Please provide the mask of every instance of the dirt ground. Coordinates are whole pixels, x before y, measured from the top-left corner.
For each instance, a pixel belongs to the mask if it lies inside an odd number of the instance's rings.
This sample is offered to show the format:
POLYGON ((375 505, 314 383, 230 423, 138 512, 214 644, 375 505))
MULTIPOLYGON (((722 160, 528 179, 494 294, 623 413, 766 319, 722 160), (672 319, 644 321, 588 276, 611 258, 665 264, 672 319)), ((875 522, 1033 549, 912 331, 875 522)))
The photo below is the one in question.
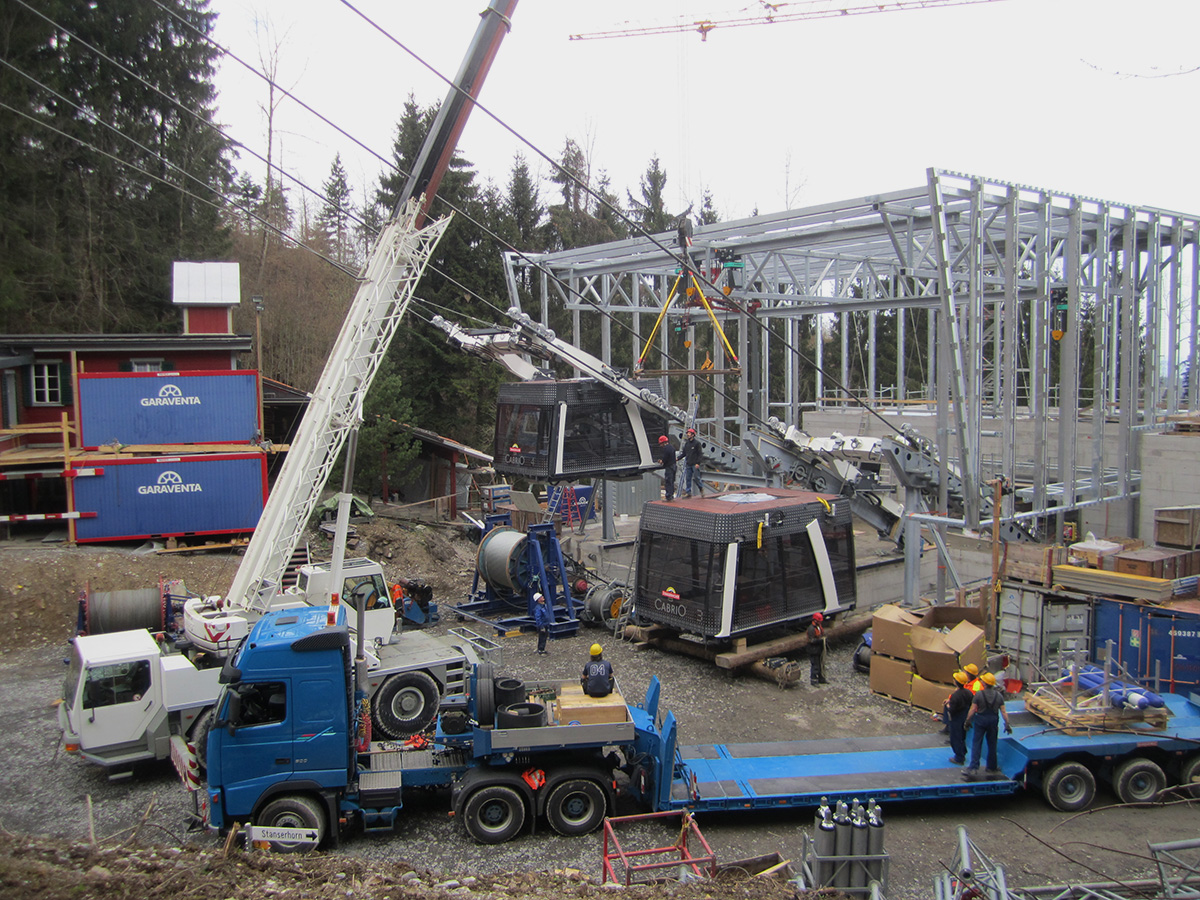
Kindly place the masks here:
MULTIPOLYGON (((217 838, 184 832, 184 795, 168 765, 138 769, 132 783, 110 784, 96 768, 57 751, 53 704, 61 678, 63 646, 72 633, 79 591, 153 587, 159 578, 179 579, 198 594, 223 594, 241 559, 229 551, 163 555, 132 546, 92 548, 40 543, 26 535, 0 545, 0 898, 151 897, 173 894, 206 900, 256 896, 394 898, 418 894, 511 897, 586 896, 599 890, 600 836, 564 839, 541 830, 496 847, 473 845, 446 814, 445 797, 413 798, 395 834, 349 837, 338 850, 298 859, 225 852, 217 838)), ((1010 886, 1149 877, 1146 843, 1190 839, 1200 832, 1200 810, 1183 802, 1145 809, 1117 806, 1103 793, 1092 812, 1063 817, 1032 793, 1020 797, 892 806, 887 809, 891 900, 915 900, 933 895, 932 880, 952 861, 958 825, 965 824, 980 848, 1006 869, 1010 886)), ((831 686, 782 689, 763 680, 726 674, 707 663, 654 650, 638 651, 595 629, 582 629, 576 637, 552 642, 548 657, 536 657, 531 634, 502 639, 504 672, 523 678, 574 678, 592 640, 603 640, 626 697, 638 698, 654 674, 663 680, 663 703, 680 718, 682 744, 915 733, 933 728, 927 714, 873 695, 851 665, 853 642, 833 649, 830 662, 831 686)), ((474 575, 475 545, 442 527, 380 520, 360 527, 355 553, 382 561, 389 577, 421 577, 434 587, 434 599, 446 609, 467 596, 474 575)), ((700 825, 719 860, 735 860, 775 852, 798 863, 813 812, 805 810, 705 816, 700 825)), ((721 883, 637 889, 638 895, 762 900, 791 893, 776 883, 734 877, 721 883)), ((329 544, 313 536, 314 555, 326 559, 329 544)), ((458 624, 444 615, 441 630, 458 624)))

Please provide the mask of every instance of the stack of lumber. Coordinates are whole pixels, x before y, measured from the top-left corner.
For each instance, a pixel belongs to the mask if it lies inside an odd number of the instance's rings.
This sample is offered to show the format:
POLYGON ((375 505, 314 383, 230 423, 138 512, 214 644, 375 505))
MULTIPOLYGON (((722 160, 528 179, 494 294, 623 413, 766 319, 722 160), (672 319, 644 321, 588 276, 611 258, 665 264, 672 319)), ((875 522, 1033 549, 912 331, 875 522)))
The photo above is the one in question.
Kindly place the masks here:
POLYGON ((1040 685, 1025 695, 1025 708, 1044 721, 1070 735, 1086 734, 1092 731, 1140 731, 1165 729, 1170 712, 1165 708, 1129 709, 1105 705, 1100 695, 1079 695, 1073 711, 1071 686, 1040 685))
POLYGON ((1168 579, 1154 578, 1099 569, 1057 564, 1053 568, 1054 584, 1087 594, 1111 597, 1120 597, 1161 603, 1170 600, 1173 594, 1173 582, 1168 579))

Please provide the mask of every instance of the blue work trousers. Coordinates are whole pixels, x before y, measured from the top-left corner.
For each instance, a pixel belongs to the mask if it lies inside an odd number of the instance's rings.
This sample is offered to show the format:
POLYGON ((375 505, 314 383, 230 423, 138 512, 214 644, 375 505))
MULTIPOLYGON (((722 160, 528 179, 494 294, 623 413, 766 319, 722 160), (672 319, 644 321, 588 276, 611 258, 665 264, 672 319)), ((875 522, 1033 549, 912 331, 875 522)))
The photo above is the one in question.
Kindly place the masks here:
POLYGON ((988 713, 977 713, 972 719, 974 730, 972 745, 972 751, 969 768, 976 770, 979 766, 982 747, 986 736, 988 748, 987 753, 987 768, 993 770, 998 769, 997 753, 998 731, 1000 716, 995 712, 988 713))

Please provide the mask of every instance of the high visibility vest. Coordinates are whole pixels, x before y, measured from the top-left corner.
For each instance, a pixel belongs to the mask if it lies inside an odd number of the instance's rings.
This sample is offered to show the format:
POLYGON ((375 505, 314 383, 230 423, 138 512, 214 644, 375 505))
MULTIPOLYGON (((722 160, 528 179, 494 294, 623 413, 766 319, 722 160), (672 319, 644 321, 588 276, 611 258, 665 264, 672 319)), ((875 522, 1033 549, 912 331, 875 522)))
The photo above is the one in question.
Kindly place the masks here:
POLYGON ((985 686, 981 678, 977 677, 968 681, 965 686, 974 694, 982 690, 985 686))

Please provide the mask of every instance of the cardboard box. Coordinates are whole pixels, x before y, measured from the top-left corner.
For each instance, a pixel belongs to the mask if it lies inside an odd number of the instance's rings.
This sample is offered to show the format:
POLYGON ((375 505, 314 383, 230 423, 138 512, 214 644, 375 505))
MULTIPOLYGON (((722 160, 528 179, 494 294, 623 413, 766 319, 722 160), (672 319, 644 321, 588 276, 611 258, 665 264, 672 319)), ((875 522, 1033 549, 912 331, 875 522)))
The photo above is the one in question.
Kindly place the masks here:
POLYGON ((910 696, 910 682, 912 675, 911 664, 907 661, 894 659, 888 656, 872 653, 869 683, 870 690, 907 702, 910 696))
POLYGON ((930 608, 910 631, 910 642, 913 653, 914 671, 925 679, 948 684, 953 683, 953 673, 969 663, 974 663, 982 669, 986 662, 983 612, 979 608, 943 605, 930 608))
POLYGON ((956 684, 943 684, 939 682, 929 680, 919 675, 914 674, 911 681, 910 692, 910 699, 911 705, 940 714, 947 699, 957 686, 956 684))
POLYGON ((912 660, 909 637, 909 631, 921 621, 918 616, 893 604, 879 607, 874 613, 872 625, 872 652, 906 660, 912 660))

